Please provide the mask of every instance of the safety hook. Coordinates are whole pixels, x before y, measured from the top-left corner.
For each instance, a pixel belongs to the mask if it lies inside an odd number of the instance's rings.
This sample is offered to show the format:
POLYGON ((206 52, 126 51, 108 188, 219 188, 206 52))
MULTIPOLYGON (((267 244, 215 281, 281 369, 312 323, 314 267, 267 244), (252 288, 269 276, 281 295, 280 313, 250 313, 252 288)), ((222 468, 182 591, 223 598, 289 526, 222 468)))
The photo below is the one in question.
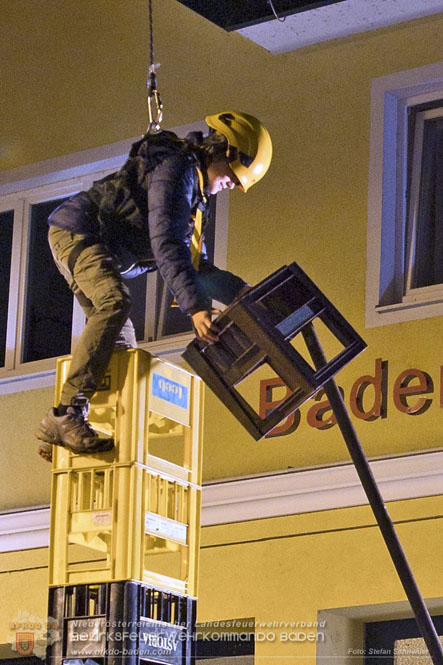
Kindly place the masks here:
POLYGON ((148 95, 147 99, 148 103, 148 112, 149 122, 147 130, 147 133, 151 133, 160 131, 163 114, 163 105, 160 94, 157 88, 156 68, 160 66, 159 64, 151 64, 148 71, 148 76, 147 85, 148 95))

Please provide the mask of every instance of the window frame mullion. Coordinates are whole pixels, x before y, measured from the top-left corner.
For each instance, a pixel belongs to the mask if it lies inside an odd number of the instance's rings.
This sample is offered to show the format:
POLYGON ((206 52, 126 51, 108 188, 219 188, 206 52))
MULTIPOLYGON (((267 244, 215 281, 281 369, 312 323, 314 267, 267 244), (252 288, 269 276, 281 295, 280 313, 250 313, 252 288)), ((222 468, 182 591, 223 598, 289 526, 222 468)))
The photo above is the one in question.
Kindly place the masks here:
POLYGON ((406 240, 405 255, 406 259, 405 270, 405 283, 403 297, 403 302, 407 303, 414 302, 430 302, 443 298, 443 284, 436 284, 420 287, 414 286, 416 276, 415 272, 417 264, 418 240, 418 219, 420 214, 421 188, 423 167, 425 123, 430 119, 443 118, 443 106, 435 108, 417 112, 415 122, 409 207, 406 225, 406 240))
MULTIPOLYGON (((84 178, 77 178, 72 180, 46 185, 24 192, 22 226, 20 266, 19 270, 21 278, 18 293, 18 302, 15 346, 14 369, 18 371, 22 370, 26 373, 30 372, 50 369, 55 366, 55 357, 25 362, 23 361, 25 350, 26 298, 26 286, 28 282, 29 272, 30 243, 31 233, 31 218, 32 206, 45 201, 61 199, 74 194, 82 189, 84 184, 84 178)), ((73 325, 74 323, 74 310, 73 312, 73 325)))
POLYGON ((20 248, 20 265, 19 269, 20 275, 20 281, 18 290, 17 311, 17 315, 16 319, 17 323, 16 331, 14 368, 20 368, 23 364, 24 341, 25 335, 24 325, 26 318, 26 285, 28 281, 29 265, 30 224, 30 213, 32 204, 28 198, 23 201, 22 230, 20 248))
POLYGON ((17 320, 17 316, 19 304, 19 297, 22 279, 21 269, 22 241, 24 210, 25 200, 18 200, 11 205, 2 207, 2 212, 9 210, 13 211, 13 226, 9 289, 6 335, 5 365, 1 369, 4 371, 10 371, 14 369, 15 363, 15 353, 18 331, 17 320))
POLYGON ((157 304, 157 300, 156 296, 158 287, 159 277, 159 272, 156 270, 147 274, 146 287, 146 297, 145 320, 145 330, 143 342, 152 343, 157 342, 156 338, 157 304))
POLYGON ((425 114, 423 111, 416 114, 412 162, 411 182, 409 202, 409 207, 406 224, 406 240, 405 255, 406 257, 404 295, 408 295, 413 288, 414 272, 414 267, 416 262, 417 246, 417 231, 420 200, 420 188, 422 168, 425 114))

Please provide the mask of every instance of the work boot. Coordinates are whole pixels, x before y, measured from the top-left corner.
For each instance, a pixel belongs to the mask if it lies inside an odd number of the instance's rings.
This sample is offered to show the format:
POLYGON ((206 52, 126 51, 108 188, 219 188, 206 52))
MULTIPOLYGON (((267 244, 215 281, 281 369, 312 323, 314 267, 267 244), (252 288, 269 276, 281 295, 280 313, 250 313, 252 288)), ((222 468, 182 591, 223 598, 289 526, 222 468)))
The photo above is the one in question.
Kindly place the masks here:
POLYGON ((68 407, 65 415, 58 415, 56 409, 51 408, 43 419, 35 435, 39 439, 45 443, 40 445, 39 454, 45 459, 51 462, 52 456, 51 445, 60 445, 78 454, 85 454, 108 451, 114 446, 113 439, 100 439, 87 420, 88 406, 85 402, 84 404, 75 404, 68 407))

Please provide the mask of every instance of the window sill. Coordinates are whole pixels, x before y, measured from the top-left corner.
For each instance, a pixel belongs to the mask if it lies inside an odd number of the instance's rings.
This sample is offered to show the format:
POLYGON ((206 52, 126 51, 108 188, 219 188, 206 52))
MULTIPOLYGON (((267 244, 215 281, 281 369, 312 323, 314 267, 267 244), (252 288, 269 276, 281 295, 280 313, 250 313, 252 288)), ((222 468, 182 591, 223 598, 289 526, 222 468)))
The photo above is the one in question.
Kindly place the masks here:
POLYGON ((412 289, 410 289, 403 297, 403 302, 409 304, 421 305, 422 304, 432 304, 438 302, 443 302, 443 289, 441 284, 437 284, 430 286, 412 289))
POLYGON ((371 327, 408 321, 424 318, 429 318, 443 315, 443 296, 432 299, 428 297, 426 301, 415 297, 405 298, 401 302, 385 305, 377 305, 374 309, 373 315, 367 319, 367 327, 371 327))
POLYGON ((22 370, 5 371, 0 374, 0 395, 39 389, 54 386, 55 382, 55 368, 52 369, 26 373, 22 370))
POLYGON ((181 356, 187 346, 195 337, 194 333, 190 332, 179 335, 169 337, 153 342, 139 342, 138 347, 154 355, 160 356, 164 359, 172 363, 182 365, 184 362, 181 356))
MULTIPOLYGON (((46 365, 39 371, 34 371, 30 368, 23 368, 12 370, 0 369, 0 395, 55 386, 55 364, 56 358, 46 361, 40 361, 46 365)), ((140 342, 137 347, 155 355, 160 356, 170 362, 177 364, 183 364, 183 360, 181 354, 189 343, 194 339, 194 333, 186 333, 181 335, 173 336, 154 342, 140 342)))
POLYGON ((408 309, 417 307, 430 306, 443 303, 443 289, 441 284, 413 289, 408 290, 403 296, 402 301, 397 303, 393 303, 386 305, 376 305, 376 311, 381 313, 391 311, 395 311, 403 309, 408 309))
MULTIPOLYGON (((391 312, 405 310, 410 310, 414 308, 430 306, 439 304, 443 304, 443 298, 440 298, 433 301, 422 301, 419 299, 412 298, 408 299, 405 298, 402 302, 386 305, 380 305, 376 307, 376 312, 382 314, 386 312, 391 312)), ((442 311, 439 313, 443 313, 443 309, 442 311)))

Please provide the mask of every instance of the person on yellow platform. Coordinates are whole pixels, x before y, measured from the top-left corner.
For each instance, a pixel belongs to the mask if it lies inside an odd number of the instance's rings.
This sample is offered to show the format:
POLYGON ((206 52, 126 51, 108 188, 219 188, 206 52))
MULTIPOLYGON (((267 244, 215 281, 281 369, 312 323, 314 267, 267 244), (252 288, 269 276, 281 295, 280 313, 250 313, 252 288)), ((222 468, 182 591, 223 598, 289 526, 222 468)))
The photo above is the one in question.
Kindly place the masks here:
POLYGON ((49 217, 49 242, 55 262, 85 312, 87 323, 72 356, 69 374, 63 386, 60 404, 45 415, 36 433, 40 442, 39 455, 50 460, 52 445, 61 445, 82 454, 107 450, 113 446, 113 440, 99 438, 88 422, 89 400, 102 379, 114 348, 136 347, 134 328, 130 319, 130 295, 122 277, 133 277, 145 271, 158 269, 182 311, 190 315, 196 335, 207 342, 213 341, 211 299, 229 305, 246 285, 240 277, 216 267, 207 260, 202 243, 210 197, 225 189, 237 187, 246 192, 266 174, 272 160, 272 145, 268 130, 254 117, 243 112, 228 111, 207 116, 208 135, 196 131, 182 140, 168 130, 146 135, 132 146, 127 160, 119 171, 97 182, 86 192, 80 192, 59 206, 49 217))

